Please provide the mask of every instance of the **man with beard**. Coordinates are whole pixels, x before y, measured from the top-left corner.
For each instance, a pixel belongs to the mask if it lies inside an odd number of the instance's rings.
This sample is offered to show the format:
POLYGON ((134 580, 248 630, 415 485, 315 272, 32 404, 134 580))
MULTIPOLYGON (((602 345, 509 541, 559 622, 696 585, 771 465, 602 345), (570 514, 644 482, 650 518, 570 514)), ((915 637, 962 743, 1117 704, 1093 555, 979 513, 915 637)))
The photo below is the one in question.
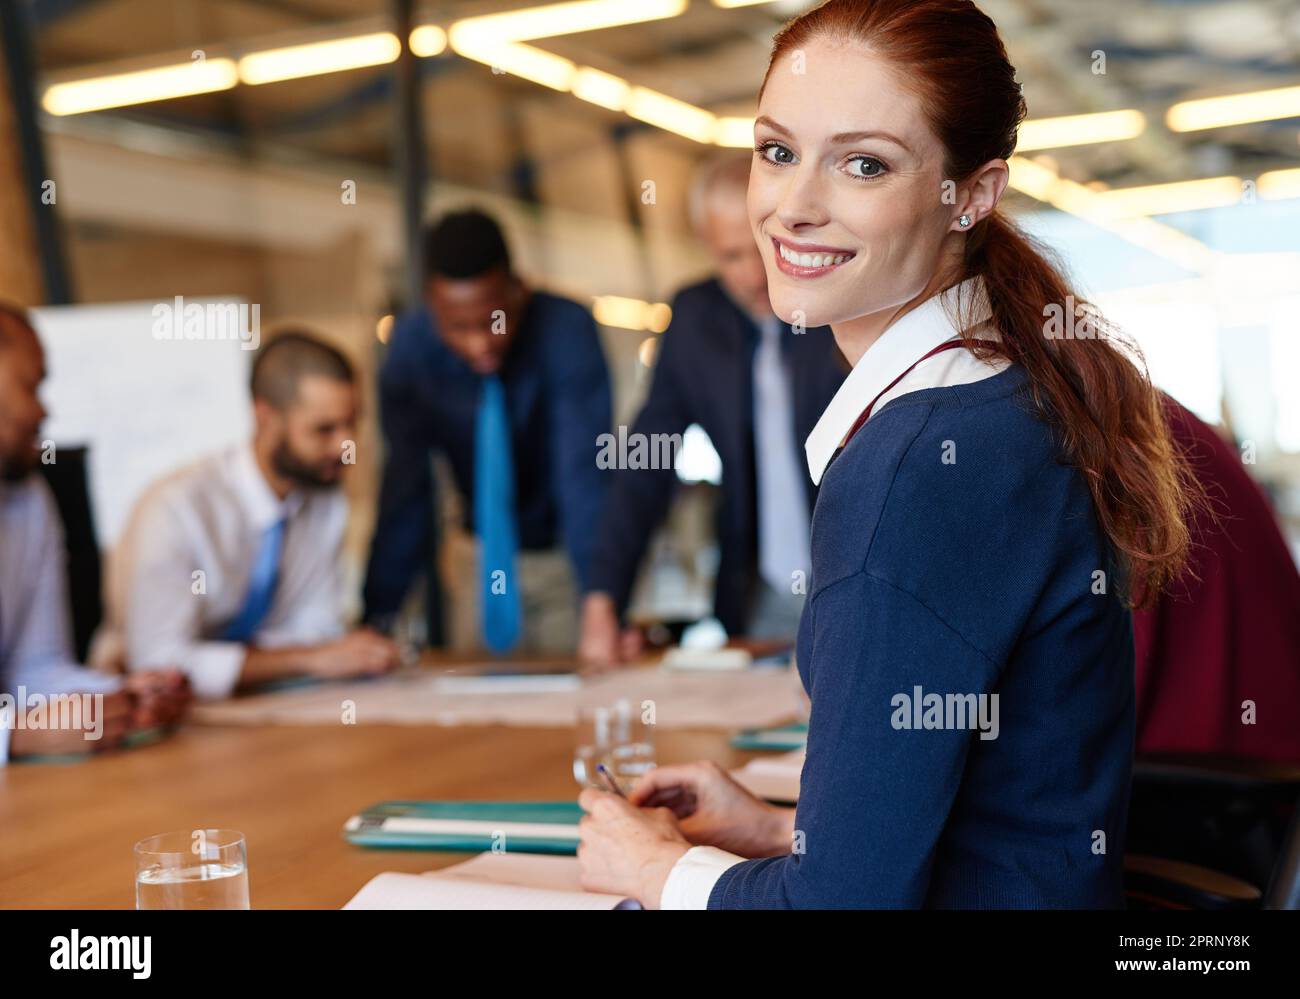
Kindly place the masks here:
POLYGON ((114 747, 133 732, 164 727, 178 717, 189 700, 185 678, 175 670, 138 673, 124 683, 77 665, 73 659, 62 531, 53 497, 43 478, 34 472, 40 457, 36 442, 46 414, 37 394, 45 375, 44 351, 23 310, 0 303, 0 694, 7 695, 0 716, 0 767, 11 757, 81 754, 114 747), (58 695, 92 695, 80 699, 86 710, 58 716, 51 710, 45 723, 32 726, 41 702, 51 703, 58 695))
POLYGON ((137 504, 112 564, 109 592, 110 611, 124 637, 127 666, 133 670, 169 663, 181 665, 199 697, 224 697, 240 686, 297 677, 339 678, 386 672, 400 661, 396 644, 368 629, 343 633, 339 555, 347 518, 347 502, 339 487, 346 455, 355 442, 358 392, 352 367, 340 352, 310 336, 296 331, 283 333, 259 351, 250 377, 256 427, 252 441, 211 456, 154 484, 137 504))

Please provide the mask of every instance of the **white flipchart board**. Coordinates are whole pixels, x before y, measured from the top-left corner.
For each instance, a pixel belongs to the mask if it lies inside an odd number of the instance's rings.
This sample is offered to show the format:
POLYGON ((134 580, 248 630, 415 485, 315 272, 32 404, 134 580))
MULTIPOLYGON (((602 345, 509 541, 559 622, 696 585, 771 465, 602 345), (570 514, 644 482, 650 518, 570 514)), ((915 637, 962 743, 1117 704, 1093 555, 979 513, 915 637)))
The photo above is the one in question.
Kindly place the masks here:
MULTIPOLYGON (((246 439, 252 430, 247 381, 252 354, 239 339, 160 339, 154 336, 156 302, 46 307, 32 310, 32 318, 45 348, 48 374, 42 396, 49 413, 41 438, 61 446, 88 446, 91 498, 100 548, 110 549, 120 535, 135 500, 147 485, 169 472, 226 445, 246 439)), ((226 298, 187 300, 200 303, 238 301, 226 298)))

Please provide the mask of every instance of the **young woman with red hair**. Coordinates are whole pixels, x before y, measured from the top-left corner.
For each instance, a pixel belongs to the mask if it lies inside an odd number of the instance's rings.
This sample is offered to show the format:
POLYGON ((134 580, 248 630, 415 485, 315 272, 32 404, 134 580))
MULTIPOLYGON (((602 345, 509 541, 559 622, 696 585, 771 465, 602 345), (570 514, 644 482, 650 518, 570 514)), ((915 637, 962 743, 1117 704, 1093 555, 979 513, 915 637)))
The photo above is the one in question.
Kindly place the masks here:
POLYGON ((630 802, 600 791, 584 791, 579 855, 585 885, 663 907, 1110 907, 1122 904, 1121 865, 1134 735, 1133 640, 1128 595, 1158 592, 1185 560, 1191 486, 1169 436, 1156 390, 1096 311, 1085 310, 1060 272, 998 209, 1025 104, 995 25, 968 0, 830 0, 789 23, 777 36, 760 98, 749 192, 750 222, 767 267, 773 308, 788 323, 830 326, 853 370, 806 443, 810 472, 822 484, 813 519, 811 580, 796 657, 812 705, 798 810, 777 809, 746 794, 712 763, 658 768, 637 785, 630 802))

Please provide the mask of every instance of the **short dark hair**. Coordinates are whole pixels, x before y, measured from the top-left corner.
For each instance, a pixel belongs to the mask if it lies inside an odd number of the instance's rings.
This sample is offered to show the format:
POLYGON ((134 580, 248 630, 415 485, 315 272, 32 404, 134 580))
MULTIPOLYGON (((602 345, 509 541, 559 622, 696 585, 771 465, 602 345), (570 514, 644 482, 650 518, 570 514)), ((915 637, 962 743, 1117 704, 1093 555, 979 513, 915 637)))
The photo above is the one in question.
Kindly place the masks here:
POLYGON ((510 254, 501 229, 495 218, 476 208, 470 208, 446 214, 426 227, 423 236, 425 280, 438 276, 456 279, 477 277, 498 268, 510 271, 510 254))
POLYGON ((266 401, 279 410, 285 409, 295 400, 300 380, 307 375, 320 375, 349 384, 355 384, 355 375, 352 365, 340 351, 308 333, 298 330, 289 330, 280 333, 259 349, 251 371, 251 391, 253 399, 266 401))

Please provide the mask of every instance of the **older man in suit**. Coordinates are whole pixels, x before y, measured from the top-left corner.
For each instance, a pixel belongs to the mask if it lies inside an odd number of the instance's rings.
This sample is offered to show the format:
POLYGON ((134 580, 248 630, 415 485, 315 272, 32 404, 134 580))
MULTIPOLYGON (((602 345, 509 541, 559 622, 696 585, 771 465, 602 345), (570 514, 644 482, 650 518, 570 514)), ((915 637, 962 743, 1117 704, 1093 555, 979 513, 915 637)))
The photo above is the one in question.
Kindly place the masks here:
MULTIPOLYGON (((808 569, 809 518, 816 494, 801 453, 805 439, 844 378, 845 370, 828 328, 792 329, 771 312, 763 264, 750 229, 745 203, 750 157, 729 153, 707 161, 694 179, 690 205, 692 225, 714 259, 717 275, 680 291, 672 303, 673 320, 662 338, 652 388, 630 432, 643 435, 678 434, 694 423, 705 429, 722 462, 722 482, 716 527, 720 556, 715 586, 715 614, 730 634, 794 638, 808 569)), ((583 612, 580 656, 590 664, 619 662, 636 644, 619 624, 650 536, 666 516, 677 479, 673 468, 613 470, 610 494, 594 548, 583 612)))

